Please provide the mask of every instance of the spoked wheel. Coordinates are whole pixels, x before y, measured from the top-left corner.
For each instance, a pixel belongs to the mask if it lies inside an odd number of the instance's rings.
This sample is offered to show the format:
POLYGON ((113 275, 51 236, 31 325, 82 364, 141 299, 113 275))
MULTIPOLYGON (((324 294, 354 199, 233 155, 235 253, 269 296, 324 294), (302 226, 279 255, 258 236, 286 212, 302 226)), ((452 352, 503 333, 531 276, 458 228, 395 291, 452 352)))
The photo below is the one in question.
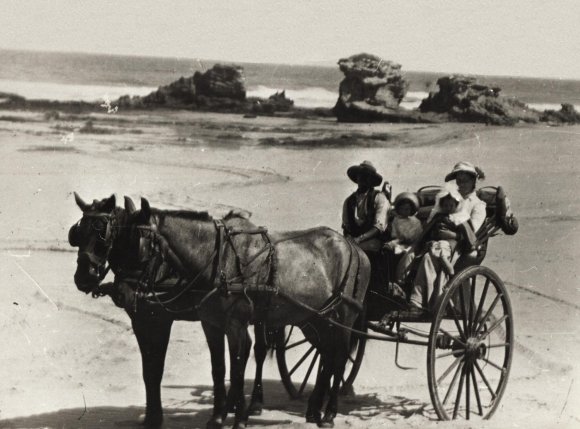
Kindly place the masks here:
POLYGON ((317 363, 319 360, 320 355, 317 349, 305 338, 300 329, 296 326, 291 325, 279 330, 276 339, 276 356, 282 382, 291 398, 296 399, 302 397, 307 386, 315 383, 318 369, 317 363))
POLYGON ((461 418, 468 419, 488 419, 493 415, 505 390, 509 374, 514 345, 513 316, 507 291, 501 279, 490 269, 480 266, 473 266, 461 272, 448 283, 447 290, 441 299, 431 328, 428 348, 427 365, 429 390, 433 405, 439 418, 445 420, 461 418))
MULTIPOLYGON (((318 351, 304 336, 298 326, 288 326, 278 331, 276 341, 276 356, 282 382, 290 396, 294 399, 301 398, 315 383, 317 374, 320 355, 318 351)), ((360 337, 353 334, 351 338, 351 344, 350 353, 347 361, 341 388, 341 393, 346 394, 350 393, 362 362, 366 345, 366 338, 360 337)), ((366 314, 363 310, 352 328, 366 332, 366 314)))

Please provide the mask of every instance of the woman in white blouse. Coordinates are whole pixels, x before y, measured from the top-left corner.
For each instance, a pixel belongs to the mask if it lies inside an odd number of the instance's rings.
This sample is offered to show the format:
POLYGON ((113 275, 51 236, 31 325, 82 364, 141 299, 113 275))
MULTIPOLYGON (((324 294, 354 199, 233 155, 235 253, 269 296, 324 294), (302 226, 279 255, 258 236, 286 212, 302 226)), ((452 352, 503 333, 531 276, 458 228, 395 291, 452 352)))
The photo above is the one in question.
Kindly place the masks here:
MULTIPOLYGON (((464 213, 469 214, 469 219, 466 223, 465 227, 476 233, 486 219, 486 204, 476 196, 476 186, 478 181, 484 179, 485 175, 481 169, 468 162, 458 162, 445 178, 446 183, 455 179, 459 192, 463 198, 459 208, 464 213)), ((421 312, 426 309, 433 310, 444 285, 448 279, 438 259, 433 257, 428 252, 422 257, 413 283, 413 287, 410 299, 410 311, 415 312, 421 312)), ((446 230, 443 224, 439 233, 451 239, 457 239, 457 233, 450 230, 446 230)))

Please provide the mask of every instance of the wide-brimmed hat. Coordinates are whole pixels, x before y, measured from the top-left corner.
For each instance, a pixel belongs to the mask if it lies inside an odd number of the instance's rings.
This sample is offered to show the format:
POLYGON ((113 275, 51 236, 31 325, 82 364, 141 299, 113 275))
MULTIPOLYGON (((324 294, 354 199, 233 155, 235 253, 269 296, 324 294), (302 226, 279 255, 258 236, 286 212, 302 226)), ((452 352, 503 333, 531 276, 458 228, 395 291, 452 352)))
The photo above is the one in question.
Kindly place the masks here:
POLYGON ((447 182, 455 179, 458 172, 463 172, 472 175, 477 179, 480 176, 475 166, 469 162, 463 161, 458 163, 454 166, 452 171, 446 175, 445 180, 447 182))
POLYGON ((349 167, 347 171, 348 176, 353 182, 358 183, 358 177, 361 175, 366 175, 371 178, 371 185, 374 187, 380 185, 383 179, 381 175, 377 173, 376 169, 370 161, 365 160, 361 164, 349 167))

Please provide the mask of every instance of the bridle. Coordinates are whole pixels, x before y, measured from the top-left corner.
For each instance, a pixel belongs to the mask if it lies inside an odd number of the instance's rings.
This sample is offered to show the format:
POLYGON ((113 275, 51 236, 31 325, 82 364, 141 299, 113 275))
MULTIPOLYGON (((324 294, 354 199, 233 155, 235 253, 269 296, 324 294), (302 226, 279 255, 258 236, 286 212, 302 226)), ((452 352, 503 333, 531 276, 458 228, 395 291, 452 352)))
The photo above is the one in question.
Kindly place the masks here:
POLYGON ((96 234, 90 234, 90 238, 83 251, 79 251, 79 257, 84 254, 92 265, 96 267, 98 274, 99 283, 105 278, 110 269, 108 261, 115 240, 118 234, 117 219, 114 213, 93 212, 89 211, 83 213, 83 217, 74 225, 70 228, 68 236, 71 246, 80 248, 82 241, 81 232, 80 230, 83 219, 89 219, 91 231, 96 234), (95 253, 95 244, 99 243, 106 250, 101 254, 95 253))

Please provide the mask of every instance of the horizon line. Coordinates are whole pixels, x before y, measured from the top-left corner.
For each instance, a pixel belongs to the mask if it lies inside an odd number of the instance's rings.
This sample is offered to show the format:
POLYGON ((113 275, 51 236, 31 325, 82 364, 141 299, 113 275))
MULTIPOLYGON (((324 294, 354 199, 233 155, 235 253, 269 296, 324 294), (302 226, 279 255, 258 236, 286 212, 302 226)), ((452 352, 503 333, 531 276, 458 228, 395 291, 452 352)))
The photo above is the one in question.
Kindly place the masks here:
MULTIPOLYGON (((193 57, 154 55, 150 55, 130 53, 121 54, 115 53, 72 51, 50 50, 27 49, 5 48, 0 46, 0 51, 23 52, 47 54, 78 55, 118 57, 129 57, 155 59, 190 60, 204 61, 234 65, 235 64, 270 65, 275 66, 279 65, 286 66, 306 66, 324 68, 333 68, 338 64, 338 60, 321 60, 301 62, 269 62, 239 61, 193 57)), ((469 72, 451 72, 413 69, 402 70, 403 75, 406 73, 418 73, 441 74, 442 76, 460 75, 487 78, 519 78, 543 80, 552 80, 576 82, 580 82, 580 78, 569 78, 553 76, 540 76, 520 75, 498 74, 486 74, 469 72)))

